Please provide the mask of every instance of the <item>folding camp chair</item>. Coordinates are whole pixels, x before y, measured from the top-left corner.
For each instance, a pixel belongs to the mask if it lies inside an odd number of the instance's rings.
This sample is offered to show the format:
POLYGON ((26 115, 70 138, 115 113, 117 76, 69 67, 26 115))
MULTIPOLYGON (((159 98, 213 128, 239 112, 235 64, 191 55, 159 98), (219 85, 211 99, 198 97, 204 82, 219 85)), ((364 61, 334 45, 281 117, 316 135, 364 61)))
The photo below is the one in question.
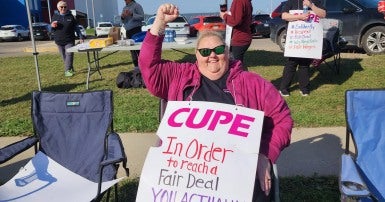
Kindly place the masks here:
POLYGON ((352 199, 363 201, 385 201, 385 178, 384 178, 385 164, 385 89, 364 89, 360 90, 348 90, 345 95, 346 105, 345 109, 347 126, 346 127, 346 147, 345 152, 342 156, 340 182, 341 199, 344 201, 352 199), (352 153, 349 147, 350 135, 354 143, 355 154, 352 153))
POLYGON ((329 67, 331 69, 337 74, 339 74, 340 70, 341 56, 341 49, 348 43, 340 36, 342 31, 342 21, 335 19, 329 19, 325 18, 327 19, 322 19, 323 29, 323 45, 322 58, 313 60, 312 64, 315 68, 316 67, 320 66, 322 62, 323 63, 329 67), (332 65, 331 63, 330 65, 328 61, 325 61, 329 58, 333 58, 332 65))
POLYGON ((127 160, 120 137, 113 129, 113 96, 112 91, 99 91, 80 93, 57 93, 37 91, 32 93, 32 121, 35 135, 0 149, 0 163, 5 162, 25 150, 35 145, 36 155, 10 180, 0 187, 0 201, 100 201, 106 192, 108 202, 111 186, 115 186, 115 202, 117 198, 117 182, 121 179, 116 179, 120 163, 128 176, 127 160))
MULTIPOLYGON (((272 184, 273 182, 272 191, 273 195, 272 196, 272 201, 276 202, 280 202, 279 189, 279 180, 278 173, 277 164, 273 164, 272 168, 273 170, 273 175, 272 184)), ((159 122, 161 121, 166 109, 167 105, 167 100, 163 99, 160 99, 159 104, 159 122)))

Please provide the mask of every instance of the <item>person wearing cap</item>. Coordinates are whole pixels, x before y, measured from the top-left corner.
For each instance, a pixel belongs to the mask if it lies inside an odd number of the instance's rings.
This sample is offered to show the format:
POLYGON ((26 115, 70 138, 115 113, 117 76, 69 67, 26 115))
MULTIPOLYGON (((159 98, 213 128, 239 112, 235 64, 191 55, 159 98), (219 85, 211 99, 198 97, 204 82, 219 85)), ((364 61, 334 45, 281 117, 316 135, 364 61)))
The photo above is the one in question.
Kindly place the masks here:
POLYGON ((75 31, 80 38, 80 42, 83 42, 83 36, 80 31, 78 26, 78 22, 68 9, 66 1, 59 1, 57 4, 57 8, 59 12, 54 14, 52 17, 51 24, 54 36, 54 40, 57 46, 64 63, 64 74, 66 77, 70 77, 74 75, 74 69, 73 65, 74 53, 65 51, 69 48, 75 45, 75 31))

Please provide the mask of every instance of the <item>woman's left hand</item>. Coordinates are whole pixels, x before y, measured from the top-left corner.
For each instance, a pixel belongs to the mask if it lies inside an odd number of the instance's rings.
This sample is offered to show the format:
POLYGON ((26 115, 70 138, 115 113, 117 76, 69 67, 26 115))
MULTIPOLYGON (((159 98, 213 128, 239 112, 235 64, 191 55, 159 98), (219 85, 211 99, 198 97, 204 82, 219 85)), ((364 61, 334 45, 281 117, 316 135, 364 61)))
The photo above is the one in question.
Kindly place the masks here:
POLYGON ((267 196, 270 192, 272 183, 271 178, 271 174, 270 176, 271 170, 271 165, 270 161, 265 155, 261 154, 259 154, 258 159, 257 176, 259 180, 260 185, 263 192, 264 191, 266 195, 267 196))

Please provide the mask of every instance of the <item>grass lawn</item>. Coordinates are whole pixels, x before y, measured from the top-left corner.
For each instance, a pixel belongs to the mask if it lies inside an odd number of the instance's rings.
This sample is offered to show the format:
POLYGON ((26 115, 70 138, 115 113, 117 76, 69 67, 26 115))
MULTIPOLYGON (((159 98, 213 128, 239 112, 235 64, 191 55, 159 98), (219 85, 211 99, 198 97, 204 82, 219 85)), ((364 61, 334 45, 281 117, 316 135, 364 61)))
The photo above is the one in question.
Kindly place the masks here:
MULTIPOLYGON (((312 69, 311 85, 312 89, 310 96, 306 97, 300 96, 297 82, 291 87, 292 95, 286 99, 292 112, 296 127, 314 127, 345 126, 344 105, 344 94, 346 90, 358 88, 385 88, 385 69, 383 63, 385 59, 385 55, 373 56, 368 56, 360 54, 343 54, 340 75, 336 74, 323 64, 317 69, 312 69)), ((117 89, 115 79, 119 72, 131 70, 133 66, 129 52, 118 52, 101 60, 103 80, 96 74, 91 75, 90 90, 112 89, 114 93, 114 126, 117 132, 155 132, 158 125, 158 99, 150 95, 146 89, 117 89)), ((31 55, 24 57, 11 57, 1 58, 0 65, 3 73, 0 77, 1 90, 0 95, 0 136, 15 136, 32 134, 32 128, 30 114, 30 99, 32 91, 38 90, 35 70, 34 59, 31 55)), ((39 54, 38 58, 40 70, 42 91, 76 92, 85 91, 85 87, 87 69, 86 54, 80 53, 75 55, 74 65, 76 72, 75 76, 70 78, 64 77, 63 64, 58 54, 39 54)), ((281 179, 281 201, 339 201, 339 195, 337 179, 335 176, 320 176, 306 177, 297 176, 281 179)), ((245 59, 250 71, 256 72, 277 86, 280 82, 283 66, 285 60, 281 52, 258 51, 252 50, 247 52, 245 59)), ((123 181, 120 191, 124 201, 134 201, 137 187, 137 180, 123 181)), ((164 51, 163 58, 172 60, 185 61, 194 61, 194 50, 186 50, 188 54, 172 51, 164 51)), ((111 53, 100 53, 103 56, 111 53)))
MULTIPOLYGON (((286 99, 292 111, 292 115, 295 121, 295 127, 309 127, 344 126, 345 122, 344 111, 344 93, 347 89, 360 88, 384 88, 385 69, 383 65, 385 55, 372 56, 348 54, 349 58, 343 55, 341 73, 337 75, 323 64, 317 69, 312 69, 311 85, 312 89, 310 96, 306 97, 299 96, 298 83, 294 83, 291 89, 292 95, 286 99)), ((104 57, 101 61, 103 80, 96 73, 91 76, 90 90, 111 89, 114 93, 114 106, 115 110, 114 119, 116 132, 156 132, 158 121, 158 99, 149 94, 146 89, 120 89, 116 87, 116 77, 120 71, 129 71, 132 67, 130 55, 126 50, 104 57)), ((38 90, 34 62, 34 58, 30 56, 24 57, 8 57, 0 59, 0 65, 4 73, 0 77, 0 81, 2 88, 0 95, 1 100, 0 107, 1 111, 0 122, 0 136, 7 136, 28 135, 32 133, 30 113, 30 96, 32 91, 38 90)), ((87 69, 86 53, 75 54, 74 64, 76 72, 75 76, 70 78, 64 77, 62 61, 58 54, 40 54, 38 58, 40 70, 40 77, 43 91, 77 92, 86 90, 85 86, 87 69)), ((278 86, 280 81, 285 59, 281 52, 255 51, 248 51, 245 60, 250 70, 259 74, 278 86)), ((164 58, 172 60, 187 61, 194 61, 194 55, 173 51, 164 51, 164 58)), ((111 54, 102 52, 101 56, 111 54)), ((192 49, 185 52, 194 53, 192 49)))

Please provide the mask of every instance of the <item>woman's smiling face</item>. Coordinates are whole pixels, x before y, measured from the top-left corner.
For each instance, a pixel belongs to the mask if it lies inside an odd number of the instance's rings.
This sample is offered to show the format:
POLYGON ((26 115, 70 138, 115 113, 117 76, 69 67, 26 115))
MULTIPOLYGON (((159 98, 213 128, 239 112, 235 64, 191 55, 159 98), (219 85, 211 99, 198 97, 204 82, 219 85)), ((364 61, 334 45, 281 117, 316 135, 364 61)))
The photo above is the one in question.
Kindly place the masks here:
POLYGON ((202 37, 198 42, 196 52, 196 56, 200 73, 211 80, 217 80, 223 76, 227 72, 229 60, 227 47, 225 46, 223 51, 222 46, 225 45, 223 41, 219 36, 209 34, 202 37), (210 54, 207 56, 203 56, 199 51, 203 49, 207 49, 202 51, 210 54))

